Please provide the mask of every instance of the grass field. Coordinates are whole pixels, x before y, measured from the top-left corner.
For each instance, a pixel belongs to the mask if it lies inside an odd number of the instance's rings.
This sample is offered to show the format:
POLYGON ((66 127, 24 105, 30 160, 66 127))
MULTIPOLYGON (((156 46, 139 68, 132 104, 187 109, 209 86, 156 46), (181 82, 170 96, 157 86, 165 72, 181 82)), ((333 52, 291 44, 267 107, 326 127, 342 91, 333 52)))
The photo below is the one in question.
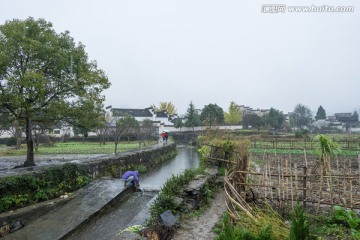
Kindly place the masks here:
MULTIPOLYGON (((114 153, 115 149, 115 144, 112 142, 108 142, 104 145, 100 145, 99 143, 85 142, 86 143, 76 142, 66 142, 62 143, 55 143, 54 146, 49 147, 40 145, 39 149, 35 153, 35 155, 44 155, 67 154, 110 154, 114 153)), ((27 145, 23 144, 20 149, 9 148, 4 145, 0 145, 0 156, 13 156, 26 155, 26 146, 27 145)), ((127 151, 134 149, 139 149, 139 142, 129 142, 123 143, 123 142, 118 145, 118 152, 122 152, 127 151)), ((146 147, 155 144, 155 142, 147 143, 146 147)))

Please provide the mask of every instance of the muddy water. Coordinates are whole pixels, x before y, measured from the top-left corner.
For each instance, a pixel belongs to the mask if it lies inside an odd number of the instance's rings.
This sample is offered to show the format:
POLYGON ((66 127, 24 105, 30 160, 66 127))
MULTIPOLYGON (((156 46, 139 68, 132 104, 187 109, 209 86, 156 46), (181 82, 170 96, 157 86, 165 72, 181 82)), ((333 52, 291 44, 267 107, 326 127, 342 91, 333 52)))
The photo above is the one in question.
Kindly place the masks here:
POLYGON ((111 209, 106 210, 103 215, 94 220, 84 228, 75 233, 67 239, 72 240, 112 239, 116 239, 116 234, 120 232, 127 227, 135 225, 142 224, 149 216, 148 210, 158 191, 166 181, 169 178, 182 172, 186 169, 199 167, 199 160, 195 148, 188 146, 178 146, 178 155, 174 158, 153 169, 149 169, 147 173, 140 176, 140 185, 144 192, 135 192, 130 198, 111 209))

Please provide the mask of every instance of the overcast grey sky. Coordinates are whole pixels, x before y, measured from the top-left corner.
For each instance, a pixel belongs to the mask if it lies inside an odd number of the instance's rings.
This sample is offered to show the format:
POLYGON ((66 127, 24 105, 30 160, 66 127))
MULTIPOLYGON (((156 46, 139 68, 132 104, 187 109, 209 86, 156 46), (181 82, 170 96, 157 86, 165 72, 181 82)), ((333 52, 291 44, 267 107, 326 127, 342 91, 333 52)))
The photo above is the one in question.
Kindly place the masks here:
POLYGON ((284 4, 285 1, 273 0, 104 0, 64 0, 60 1, 40 0, 1 0, 0 25, 13 18, 24 19, 30 16, 51 21, 56 32, 70 31, 70 35, 78 42, 85 44, 89 58, 98 62, 98 66, 106 72, 112 84, 111 88, 105 92, 106 104, 114 107, 135 108, 144 108, 162 101, 172 101, 180 114, 185 113, 191 99, 197 108, 202 108, 205 104, 215 103, 227 111, 230 101, 255 108, 268 108, 273 107, 286 112, 292 111, 297 103, 308 105, 315 115, 319 104, 323 106, 328 115, 337 112, 351 112, 360 107, 360 0, 354 0, 299 0, 286 1, 287 6, 354 6, 354 12, 350 13, 309 12, 292 13, 287 10, 283 13, 262 13, 262 6, 269 3, 284 4))

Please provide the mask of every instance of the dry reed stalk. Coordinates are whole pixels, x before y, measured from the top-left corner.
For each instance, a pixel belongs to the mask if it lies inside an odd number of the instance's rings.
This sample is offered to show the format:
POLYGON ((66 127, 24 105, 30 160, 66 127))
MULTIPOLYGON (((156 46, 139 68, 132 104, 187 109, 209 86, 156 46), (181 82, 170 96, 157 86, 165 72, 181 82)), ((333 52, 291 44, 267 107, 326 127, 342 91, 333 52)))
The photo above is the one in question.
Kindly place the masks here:
MULTIPOLYGON (((268 166, 268 172, 269 180, 269 184, 272 185, 271 172, 271 162, 269 157, 268 166)), ((273 200, 273 189, 271 186, 270 190, 271 200, 273 200)))
MULTIPOLYGON (((264 185, 267 186, 268 184, 268 180, 267 167, 268 161, 266 158, 265 162, 264 169, 265 178, 264 176, 264 185)), ((267 197, 267 188, 264 189, 264 195, 266 199, 267 197)))
POLYGON ((291 178, 290 176, 291 191, 291 204, 293 210, 294 208, 294 199, 293 186, 293 182, 292 171, 293 173, 292 169, 292 165, 291 154, 289 153, 290 168, 290 172, 291 178))
MULTIPOLYGON (((236 190, 232 184, 231 183, 228 177, 224 177, 224 180, 227 185, 233 194, 239 202, 244 205, 246 209, 252 210, 252 208, 247 203, 236 190)), ((241 182, 240 182, 236 184, 241 184, 241 182)), ((244 184, 246 184, 245 182, 244 184)))
POLYGON ((245 201, 237 192, 228 179, 226 177, 224 178, 226 185, 227 183, 227 187, 225 187, 225 192, 227 196, 228 201, 229 200, 247 214, 249 217, 254 218, 254 217, 250 212, 252 209, 245 201), (235 198, 233 198, 231 194, 233 194, 235 198), (228 189, 229 187, 230 192, 229 194, 228 189), (236 197, 236 201, 235 199, 236 197))
MULTIPOLYGON (((341 193, 340 180, 340 176, 337 180, 338 190, 338 202, 341 202, 341 193)), ((337 156, 336 158, 336 163, 337 167, 336 165, 337 169, 337 174, 340 175, 339 162, 339 160, 337 156)), ((360 176, 360 171, 359 173, 359 178, 360 176)))
MULTIPOLYGON (((287 176, 286 180, 286 184, 285 182, 286 190, 285 188, 286 194, 286 201, 288 201, 289 191, 288 187, 289 183, 289 180, 287 176)), ((286 159, 285 162, 285 174, 288 175, 288 159, 286 159)), ((283 182, 284 180, 284 173, 283 175, 283 182)))
MULTIPOLYGON (((295 173, 295 189, 298 189, 298 182, 297 169, 297 165, 296 161, 294 165, 295 173)), ((295 191, 295 195, 297 200, 298 200, 298 196, 297 191, 295 191)))
MULTIPOLYGON (((259 184, 255 184, 241 183, 236 183, 236 185, 244 186, 246 185, 250 187, 256 187, 267 188, 271 188, 274 186, 268 186, 259 184)), ((289 187, 290 191, 292 189, 302 191, 306 190, 306 188, 295 188, 289 187)))
MULTIPOLYGON (((246 161, 244 165, 246 166, 246 169, 243 170, 248 171, 249 171, 251 163, 251 157, 249 160, 246 156, 244 159, 246 161)), ((248 172, 245 176, 245 182, 248 182, 249 175, 248 172)))
MULTIPOLYGON (((353 206, 353 194, 352 181, 354 180, 350 179, 350 207, 352 210, 353 206)), ((352 173, 351 159, 349 159, 349 164, 350 172, 350 176, 352 173)))
POLYGON ((306 195, 307 191, 307 186, 310 185, 309 187, 310 195, 310 199, 312 194, 311 192, 312 188, 311 181, 307 182, 309 180, 308 173, 308 163, 307 159, 306 148, 304 148, 304 155, 305 165, 304 172, 306 176, 302 177, 304 178, 304 182, 303 186, 305 189, 303 192, 303 196, 304 200, 303 205, 305 209, 306 205, 306 201, 307 193, 306 195))
POLYGON ((330 167, 331 163, 330 160, 329 160, 327 155, 325 151, 324 155, 324 159, 326 160, 324 160, 326 164, 326 170, 328 171, 325 171, 325 175, 330 175, 328 176, 330 177, 326 178, 327 188, 326 190, 330 192, 331 198, 331 202, 333 201, 332 198, 332 187, 330 182, 332 177, 331 176, 331 165, 330 167))
POLYGON ((358 156, 358 173, 359 175, 358 186, 360 186, 360 153, 358 156))
MULTIPOLYGON (((281 188, 280 190, 281 186, 281 171, 280 160, 281 159, 277 158, 278 162, 277 160, 278 174, 278 179, 277 194, 279 196, 277 196, 280 201, 281 198, 281 188)), ((275 150, 276 152, 276 149, 275 150)))
POLYGON ((227 199, 228 200, 224 203, 226 203, 227 211, 232 219, 238 219, 240 220, 241 218, 239 214, 236 210, 236 206, 235 208, 232 203, 230 206, 228 202, 233 203, 227 199))
POLYGON ((346 164, 344 159, 343 168, 343 197, 344 207, 347 208, 347 204, 346 193, 346 178, 345 174, 346 164))
POLYGON ((304 174, 303 181, 303 190, 304 188, 303 193, 303 206, 304 210, 306 207, 307 191, 307 168, 305 165, 303 168, 303 176, 304 174))
POLYGON ((281 188, 282 194, 282 200, 285 201, 285 185, 284 174, 284 170, 282 165, 282 161, 280 162, 281 176, 281 186, 282 190, 281 188))
POLYGON ((334 203, 333 198, 333 188, 332 173, 331 165, 329 162, 329 173, 330 189, 330 203, 332 204, 334 203))
MULTIPOLYGON (((298 177, 305 177, 309 178, 312 177, 316 178, 317 177, 321 175, 319 174, 305 174, 307 175, 302 174, 298 174, 298 177)), ((253 175, 263 175, 263 173, 253 172, 248 171, 244 171, 238 170, 233 172, 242 173, 247 173, 253 175)), ((349 174, 345 177, 348 179, 358 179, 358 174, 349 174)), ((332 178, 337 177, 342 177, 343 175, 344 174, 338 175, 334 175, 336 174, 332 175, 331 176, 332 178)), ((323 175, 323 178, 330 178, 330 177, 330 175, 323 175)), ((284 173, 284 177, 286 177, 290 178, 291 176, 290 174, 285 175, 284 173)), ((278 174, 271 174, 271 176, 278 176, 278 174)), ((293 176, 295 175, 291 175, 293 176)))
POLYGON ((352 180, 350 180, 350 208, 353 209, 353 191, 352 180))
POLYGON ((318 203, 317 210, 318 212, 320 208, 320 204, 322 197, 322 189, 323 181, 324 169, 324 165, 323 163, 320 167, 320 183, 319 188, 318 203))
POLYGON ((212 157, 207 157, 207 159, 212 160, 220 161, 223 162, 236 164, 238 162, 234 161, 228 160, 212 157))

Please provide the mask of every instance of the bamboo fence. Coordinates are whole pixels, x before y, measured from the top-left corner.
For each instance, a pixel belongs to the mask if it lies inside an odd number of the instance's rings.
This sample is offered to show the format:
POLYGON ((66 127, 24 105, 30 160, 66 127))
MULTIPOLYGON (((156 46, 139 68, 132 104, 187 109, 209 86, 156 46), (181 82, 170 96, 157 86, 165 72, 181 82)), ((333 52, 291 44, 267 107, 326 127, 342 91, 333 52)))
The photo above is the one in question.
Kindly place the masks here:
POLYGON ((225 162, 233 166, 225 175, 225 189, 227 196, 227 207, 233 218, 237 218, 236 208, 243 210, 251 217, 251 207, 247 202, 250 200, 255 201, 266 200, 281 207, 287 206, 294 207, 297 200, 301 202, 305 208, 310 207, 319 211, 321 207, 338 205, 347 208, 356 209, 360 209, 360 156, 341 159, 337 158, 332 159, 325 157, 323 161, 308 161, 305 148, 304 150, 303 161, 295 161, 290 154, 287 156, 275 154, 271 156, 267 154, 263 154, 262 164, 254 170, 250 167, 250 160, 251 156, 241 156, 241 154, 233 152, 232 157, 222 158, 215 154, 220 152, 218 148, 212 150, 208 159, 218 161, 225 162), (234 154, 238 161, 234 161, 234 154))

